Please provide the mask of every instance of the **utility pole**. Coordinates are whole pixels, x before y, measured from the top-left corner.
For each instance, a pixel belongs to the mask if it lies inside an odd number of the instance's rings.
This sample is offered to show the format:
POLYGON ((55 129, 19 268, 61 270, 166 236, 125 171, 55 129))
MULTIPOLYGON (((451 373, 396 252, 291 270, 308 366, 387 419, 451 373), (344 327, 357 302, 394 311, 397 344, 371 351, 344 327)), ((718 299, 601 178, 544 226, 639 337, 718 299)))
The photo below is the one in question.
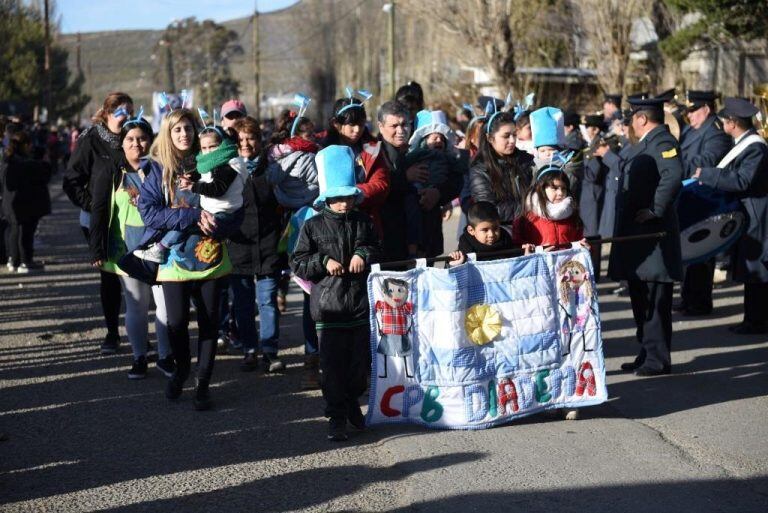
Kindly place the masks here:
MULTIPOLYGON (((77 34, 76 57, 76 65, 79 77, 83 75, 82 67, 81 62, 81 34, 79 31, 77 34)), ((81 110, 76 115, 76 120, 77 126, 80 126, 81 118, 81 110)))
POLYGON ((45 104, 47 111, 47 121, 50 122, 53 114, 52 97, 51 50, 50 28, 49 17, 49 0, 44 0, 44 27, 45 39, 44 46, 44 71, 46 83, 45 104))
POLYGON ((390 88, 390 95, 393 100, 396 92, 395 63, 395 0, 393 0, 385 5, 384 9, 388 14, 388 40, 389 46, 388 61, 390 88))
POLYGON ((260 51, 259 28, 259 20, 258 1, 256 0, 255 3, 253 19, 253 39, 252 46, 253 68, 255 84, 255 109, 253 115, 256 119, 260 119, 261 115, 260 110, 260 102, 261 98, 260 85, 260 51))
POLYGON ((211 43, 210 38, 208 38, 206 58, 207 72, 206 105, 210 112, 212 112, 213 102, 212 98, 213 78, 211 55, 211 43))

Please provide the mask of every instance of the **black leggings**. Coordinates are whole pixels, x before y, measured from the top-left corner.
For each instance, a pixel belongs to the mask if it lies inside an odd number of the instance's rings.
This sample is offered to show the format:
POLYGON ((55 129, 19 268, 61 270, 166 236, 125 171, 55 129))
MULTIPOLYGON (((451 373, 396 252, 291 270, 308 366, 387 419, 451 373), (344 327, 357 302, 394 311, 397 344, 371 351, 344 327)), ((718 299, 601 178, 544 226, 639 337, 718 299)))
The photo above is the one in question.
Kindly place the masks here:
MULTIPOLYGON (((122 292, 121 283, 118 275, 100 270, 100 298, 106 326, 109 335, 115 337, 119 336, 118 327, 122 296, 122 292)), ((86 227, 81 227, 87 241, 89 241, 89 231, 86 227)))
POLYGON ((217 344, 220 290, 227 284, 227 277, 222 280, 211 280, 162 283, 167 313, 167 326, 172 352, 177 365, 175 379, 183 382, 188 378, 191 368, 191 358, 189 332, 190 310, 190 300, 194 298, 197 310, 198 338, 197 377, 199 381, 210 382, 215 359, 217 344))
POLYGON ((12 263, 16 266, 22 263, 28 265, 32 263, 34 254, 34 234, 38 225, 39 219, 34 219, 21 222, 12 221, 9 225, 7 233, 7 250, 12 263))

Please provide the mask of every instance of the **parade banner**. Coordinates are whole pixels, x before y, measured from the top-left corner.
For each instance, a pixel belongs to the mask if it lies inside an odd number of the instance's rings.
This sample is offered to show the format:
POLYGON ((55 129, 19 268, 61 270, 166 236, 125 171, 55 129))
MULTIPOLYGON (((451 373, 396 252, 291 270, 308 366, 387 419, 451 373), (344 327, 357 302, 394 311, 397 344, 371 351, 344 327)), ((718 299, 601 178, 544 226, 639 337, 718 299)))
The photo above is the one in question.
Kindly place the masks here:
POLYGON ((447 269, 427 267, 425 261, 418 261, 415 269, 403 272, 385 271, 374 265, 368 280, 371 325, 372 375, 367 423, 371 424, 394 423, 415 423, 435 428, 458 429, 479 429, 505 423, 540 411, 561 408, 580 408, 605 402, 607 397, 597 296, 589 252, 583 249, 570 249, 486 262, 469 261, 462 265, 447 269))

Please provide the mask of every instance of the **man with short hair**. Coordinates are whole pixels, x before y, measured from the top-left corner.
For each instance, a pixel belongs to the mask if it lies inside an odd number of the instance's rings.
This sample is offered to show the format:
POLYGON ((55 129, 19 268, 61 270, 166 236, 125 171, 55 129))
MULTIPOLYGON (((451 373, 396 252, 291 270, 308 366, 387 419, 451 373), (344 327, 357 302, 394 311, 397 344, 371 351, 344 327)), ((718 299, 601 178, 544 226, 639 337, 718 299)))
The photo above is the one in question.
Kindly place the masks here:
POLYGON ((616 281, 627 279, 634 319, 637 325, 637 339, 641 346, 640 352, 633 362, 622 364, 623 371, 634 371, 637 376, 653 376, 671 373, 671 340, 672 330, 671 315, 673 282, 682 278, 681 253, 678 220, 675 207, 676 198, 681 186, 682 169, 677 142, 664 124, 663 100, 634 98, 629 100, 632 113, 631 125, 639 141, 630 148, 621 160, 621 184, 617 200, 614 233, 618 237, 666 232, 662 237, 615 244, 611 251, 608 274, 616 281))
POLYGON ((768 332, 767 314, 768 310, 768 217, 768 148, 764 139, 757 134, 751 118, 758 113, 758 109, 747 100, 739 98, 726 98, 724 107, 718 114, 725 133, 734 139, 735 145, 717 165, 697 168, 692 176, 702 183, 719 190, 737 194, 747 214, 748 222, 746 231, 737 243, 734 259, 734 279, 744 283, 744 317, 743 322, 729 329, 736 334, 760 334, 768 332))
POLYGON ((221 126, 226 129, 232 127, 237 119, 243 118, 247 115, 247 111, 242 101, 234 99, 230 99, 223 104, 221 108, 221 126))
MULTIPOLYGON (((713 91, 700 91, 690 90, 687 94, 687 113, 689 124, 683 129, 680 139, 680 148, 685 178, 689 178, 698 167, 713 167, 726 155, 732 146, 730 137, 722 131, 722 125, 715 114, 715 101, 718 95, 713 91)), ((681 303, 674 308, 687 316, 709 315, 713 309, 712 293, 715 265, 715 257, 707 261, 687 266, 683 283, 681 287, 681 303)))

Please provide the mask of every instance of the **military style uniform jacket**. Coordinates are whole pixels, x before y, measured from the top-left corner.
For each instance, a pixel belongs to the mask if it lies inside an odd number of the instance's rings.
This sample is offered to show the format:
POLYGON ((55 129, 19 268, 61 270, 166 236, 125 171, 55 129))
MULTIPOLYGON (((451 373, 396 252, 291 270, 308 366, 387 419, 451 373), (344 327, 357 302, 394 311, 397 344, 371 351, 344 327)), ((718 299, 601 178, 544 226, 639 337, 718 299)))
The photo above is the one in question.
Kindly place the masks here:
MULTIPOLYGON (((702 167, 699 181, 718 190, 735 193, 744 207, 748 220, 746 231, 737 244, 734 273, 734 279, 741 282, 768 282, 768 270, 765 265, 768 260, 768 145, 756 142, 749 145, 724 168, 710 167, 702 167)), ((754 134, 754 130, 749 130, 743 137, 754 134)))
POLYGON ((698 167, 715 167, 732 147, 731 137, 723 132, 721 124, 717 117, 712 114, 698 130, 688 126, 683 129, 680 140, 680 148, 684 171, 684 178, 690 178, 698 167))
POLYGON ((621 236, 667 232, 663 238, 615 244, 611 251, 609 266, 609 274, 614 280, 631 279, 653 282, 671 282, 681 279, 682 273, 679 228, 676 210, 676 200, 681 184, 683 171, 677 142, 665 125, 660 125, 648 132, 645 137, 627 151, 620 163, 621 174, 620 187, 617 200, 614 235, 621 236), (635 217, 642 209, 649 209, 656 217, 641 224, 635 221, 635 217))

